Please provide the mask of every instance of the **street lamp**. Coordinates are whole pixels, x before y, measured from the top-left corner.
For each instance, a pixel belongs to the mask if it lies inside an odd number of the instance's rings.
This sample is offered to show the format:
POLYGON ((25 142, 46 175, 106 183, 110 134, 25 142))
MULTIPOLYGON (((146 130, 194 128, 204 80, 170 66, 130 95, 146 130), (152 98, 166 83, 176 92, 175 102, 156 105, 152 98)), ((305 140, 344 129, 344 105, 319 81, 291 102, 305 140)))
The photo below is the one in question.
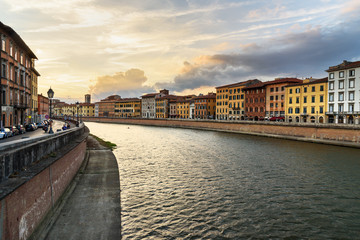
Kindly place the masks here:
POLYGON ((76 125, 79 126, 79 109, 80 103, 78 102, 76 102, 77 110, 77 121, 76 125))
MULTIPOLYGON (((48 95, 48 96, 50 103, 50 121, 51 119, 51 109, 52 101, 51 101, 54 95, 54 92, 51 88, 51 86, 47 93, 48 95)), ((49 133, 50 134, 54 133, 52 129, 52 122, 50 122, 50 126, 49 133)))

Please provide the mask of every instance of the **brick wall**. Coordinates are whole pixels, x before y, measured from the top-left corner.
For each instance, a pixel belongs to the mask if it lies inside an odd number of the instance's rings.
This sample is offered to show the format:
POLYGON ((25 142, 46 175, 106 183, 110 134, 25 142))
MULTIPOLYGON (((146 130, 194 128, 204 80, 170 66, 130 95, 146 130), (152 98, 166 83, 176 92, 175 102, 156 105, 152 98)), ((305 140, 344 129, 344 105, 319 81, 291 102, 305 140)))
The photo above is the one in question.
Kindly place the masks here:
POLYGON ((328 143, 337 145, 360 146, 360 125, 330 124, 311 124, 268 122, 262 122, 243 121, 239 122, 206 120, 183 120, 161 119, 135 119, 103 118, 83 118, 84 121, 117 123, 156 126, 176 127, 204 129, 235 132, 268 136, 272 136, 284 138, 308 141, 312 141, 328 143))
MULTIPOLYGON (((77 142, 73 142, 66 154, 60 156, 39 172, 32 176, 22 184, 10 193, 3 196, 0 202, 0 240, 8 240, 27 239, 46 215, 54 206, 78 171, 85 157, 86 151, 86 141, 84 137, 77 142)), ((11 178, 1 184, 6 185, 11 187, 12 183, 20 180, 11 178)))

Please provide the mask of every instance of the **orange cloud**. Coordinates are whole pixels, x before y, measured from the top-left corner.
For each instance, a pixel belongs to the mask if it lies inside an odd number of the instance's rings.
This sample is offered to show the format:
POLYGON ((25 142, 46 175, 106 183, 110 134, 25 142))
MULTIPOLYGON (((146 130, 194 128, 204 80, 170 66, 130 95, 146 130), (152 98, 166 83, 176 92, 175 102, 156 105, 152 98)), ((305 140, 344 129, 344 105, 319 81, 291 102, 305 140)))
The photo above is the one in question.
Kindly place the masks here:
POLYGON ((101 76, 96 79, 95 84, 89 87, 90 93, 99 94, 112 92, 114 93, 122 91, 126 91, 139 89, 143 87, 143 84, 147 81, 147 77, 145 76, 144 71, 137 69, 131 69, 125 72, 118 72, 111 76, 109 75, 101 76))

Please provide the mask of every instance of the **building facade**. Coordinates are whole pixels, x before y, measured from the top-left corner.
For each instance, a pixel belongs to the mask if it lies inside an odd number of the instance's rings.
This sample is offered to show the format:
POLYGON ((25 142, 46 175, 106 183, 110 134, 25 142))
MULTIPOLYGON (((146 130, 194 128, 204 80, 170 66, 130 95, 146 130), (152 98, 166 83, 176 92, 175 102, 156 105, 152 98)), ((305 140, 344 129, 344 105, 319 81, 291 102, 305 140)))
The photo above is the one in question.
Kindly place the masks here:
POLYGON ((194 112, 194 119, 215 119, 216 115, 216 94, 214 93, 210 93, 207 95, 198 95, 200 96, 193 98, 195 107, 194 112))
POLYGON ((169 91, 165 89, 163 90, 162 90, 158 93, 152 93, 144 95, 141 98, 141 113, 142 118, 156 118, 156 98, 165 97, 163 96, 169 95, 169 91))
POLYGON ((359 117, 360 119, 360 61, 353 62, 345 61, 340 64, 335 66, 328 67, 330 68, 325 71, 328 72, 328 106, 326 114, 329 123, 340 123, 359 124, 360 122, 359 117))
POLYGON ((280 78, 272 81, 264 82, 264 83, 266 87, 266 117, 270 118, 273 117, 285 117, 285 87, 291 84, 303 83, 302 82, 302 80, 294 78, 280 78))
POLYGON ((216 103, 216 119, 221 120, 245 120, 245 93, 244 88, 258 83, 261 81, 254 79, 253 80, 249 80, 232 84, 216 87, 217 94, 216 103))
POLYGON ((125 98, 115 102, 115 117, 128 118, 136 118, 140 117, 141 113, 141 100, 138 98, 125 98))
POLYGON ((49 99, 41 94, 39 95, 38 96, 38 117, 40 121, 44 120, 46 115, 49 115, 49 99))
POLYGON ((18 124, 24 124, 29 121, 31 114, 32 101, 31 92, 31 78, 34 68, 35 70, 34 61, 37 58, 31 50, 20 37, 11 27, 7 26, 0 22, 0 101, 0 109, 1 113, 0 124, 2 126, 8 126, 18 124))
POLYGON ((256 121, 260 120, 264 120, 266 115, 266 87, 265 83, 261 82, 254 84, 244 88, 245 96, 245 119, 248 120, 252 120, 256 121))
POLYGON ((286 86, 285 102, 286 118, 286 122, 304 122, 321 123, 325 123, 326 119, 325 115, 327 107, 327 78, 319 79, 314 79, 306 79, 300 84, 295 84, 286 86))

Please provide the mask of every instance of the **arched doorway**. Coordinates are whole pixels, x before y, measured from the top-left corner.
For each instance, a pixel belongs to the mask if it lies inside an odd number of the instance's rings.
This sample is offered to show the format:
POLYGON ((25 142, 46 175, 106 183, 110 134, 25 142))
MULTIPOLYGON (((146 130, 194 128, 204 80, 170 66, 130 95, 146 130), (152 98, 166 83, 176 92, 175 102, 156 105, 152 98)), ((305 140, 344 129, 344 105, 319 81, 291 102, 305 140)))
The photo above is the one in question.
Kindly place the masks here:
POLYGON ((315 117, 313 115, 310 119, 311 123, 315 123, 315 117))
POLYGON ((323 117, 319 117, 319 123, 324 123, 324 118, 323 117))
POLYGON ((354 119, 352 115, 350 117, 349 115, 348 122, 350 124, 354 124, 354 119))
POLYGON ((307 121, 307 117, 305 115, 302 120, 305 124, 307 121))
POLYGON ((288 122, 292 122, 292 118, 291 115, 288 119, 288 122))
POLYGON ((296 122, 300 122, 300 119, 298 115, 296 118, 296 122))

